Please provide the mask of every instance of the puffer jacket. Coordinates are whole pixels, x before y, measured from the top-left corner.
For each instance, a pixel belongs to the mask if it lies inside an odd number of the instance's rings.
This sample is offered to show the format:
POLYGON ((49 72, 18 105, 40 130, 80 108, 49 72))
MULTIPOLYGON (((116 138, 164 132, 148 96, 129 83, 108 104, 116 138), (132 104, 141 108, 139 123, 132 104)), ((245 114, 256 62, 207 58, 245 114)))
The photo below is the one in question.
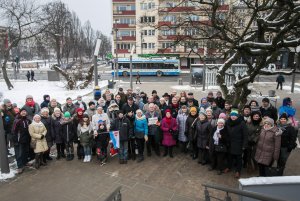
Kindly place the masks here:
POLYGON ((110 129, 112 131, 119 131, 119 135, 120 141, 128 141, 129 132, 130 126, 130 121, 124 116, 122 119, 118 118, 117 118, 113 121, 112 121, 110 129))
POLYGON ((195 130, 197 138, 197 147, 203 149, 207 148, 205 147, 208 146, 209 146, 209 140, 212 128, 210 122, 206 121, 208 120, 203 121, 203 122, 199 120, 196 124, 196 130, 195 130))
POLYGON ((81 126, 81 124, 78 124, 77 131, 77 135, 80 139, 80 144, 83 146, 90 146, 92 142, 93 136, 93 128, 91 124, 90 124, 86 127, 81 126))
POLYGON ((281 136, 282 135, 278 132, 278 128, 275 126, 269 130, 265 130, 264 128, 261 130, 257 145, 256 153, 255 156, 255 160, 259 163, 268 166, 275 160, 278 161, 280 152, 281 136))
POLYGON ((247 125, 248 133, 248 145, 252 145, 251 146, 256 144, 258 140, 262 126, 259 124, 255 124, 250 121, 251 122, 247 122, 246 127, 247 125))
POLYGON ((188 117, 189 116, 185 113, 184 113, 180 110, 178 115, 177 116, 176 120, 177 122, 179 134, 179 141, 184 142, 186 142, 188 140, 186 134, 185 136, 186 126, 186 121, 188 117))
POLYGON ((15 144, 22 143, 29 143, 30 141, 30 135, 28 129, 29 125, 31 122, 32 121, 26 118, 28 117, 23 117, 19 115, 15 120, 14 123, 12 132, 13 134, 13 141, 15 144))
POLYGON ((46 139, 47 130, 43 123, 42 122, 38 123, 33 122, 33 123, 29 125, 29 131, 31 138, 32 141, 36 141, 36 146, 34 150, 35 153, 39 153, 44 152, 48 150, 48 147, 46 139), (42 137, 43 135, 43 139, 41 139, 42 137))

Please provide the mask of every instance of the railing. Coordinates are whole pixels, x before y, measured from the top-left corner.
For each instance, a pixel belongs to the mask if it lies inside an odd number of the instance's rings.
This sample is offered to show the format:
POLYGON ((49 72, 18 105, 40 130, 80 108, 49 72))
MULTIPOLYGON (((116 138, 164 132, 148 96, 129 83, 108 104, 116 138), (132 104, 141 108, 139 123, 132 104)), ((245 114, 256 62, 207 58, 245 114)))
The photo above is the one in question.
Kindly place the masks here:
POLYGON ((211 196, 209 194, 208 188, 209 188, 226 192, 226 197, 225 195, 224 201, 230 201, 232 200, 229 194, 229 193, 242 196, 259 200, 264 201, 286 201, 286 200, 278 198, 272 197, 268 195, 263 194, 249 191, 242 190, 230 188, 225 186, 214 184, 202 184, 205 188, 204 193, 205 197, 205 201, 211 201, 211 198, 222 201, 222 199, 211 196))
POLYGON ((121 193, 121 186, 117 187, 106 199, 103 200, 106 201, 120 201, 122 200, 121 193))

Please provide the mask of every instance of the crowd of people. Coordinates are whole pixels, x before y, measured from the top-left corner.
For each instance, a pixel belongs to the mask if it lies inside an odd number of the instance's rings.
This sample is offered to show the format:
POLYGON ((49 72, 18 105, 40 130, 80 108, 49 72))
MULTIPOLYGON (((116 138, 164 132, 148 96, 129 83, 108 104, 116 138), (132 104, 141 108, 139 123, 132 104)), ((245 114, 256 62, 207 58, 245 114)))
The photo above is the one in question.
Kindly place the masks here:
POLYGON ((233 170, 235 178, 240 178, 243 166, 248 172, 259 171, 259 176, 267 176, 266 170, 270 167, 275 166, 284 169, 290 153, 296 147, 297 129, 298 123, 295 119, 296 110, 293 106, 291 98, 284 98, 279 110, 271 104, 269 98, 264 98, 261 103, 252 100, 240 111, 223 98, 221 92, 210 92, 198 102, 192 92, 182 91, 178 94, 175 90, 171 94, 165 93, 160 98, 154 89, 150 95, 139 91, 135 94, 131 88, 125 92, 121 87, 114 95, 108 88, 102 95, 99 89, 95 91, 93 100, 85 103, 79 95, 75 101, 70 98, 66 98, 66 102, 62 105, 48 95, 44 95, 44 101, 40 104, 36 103, 31 95, 26 96, 25 104, 20 109, 8 99, 4 99, 1 110, 8 146, 14 147, 18 170, 21 174, 29 161, 35 159, 35 168, 46 165, 48 160, 53 160, 50 155, 50 148, 55 144, 57 151, 56 159, 66 158, 67 161, 73 160, 75 154, 74 143, 78 159, 84 162, 90 162, 94 155, 101 165, 105 164, 109 156, 111 131, 118 131, 120 140, 118 149, 119 163, 124 165, 130 160, 135 160, 140 163, 145 159, 144 149, 148 158, 153 154, 164 157, 176 157, 173 149, 177 149, 192 160, 197 160, 200 165, 208 165, 208 171, 216 170, 219 175, 233 170))

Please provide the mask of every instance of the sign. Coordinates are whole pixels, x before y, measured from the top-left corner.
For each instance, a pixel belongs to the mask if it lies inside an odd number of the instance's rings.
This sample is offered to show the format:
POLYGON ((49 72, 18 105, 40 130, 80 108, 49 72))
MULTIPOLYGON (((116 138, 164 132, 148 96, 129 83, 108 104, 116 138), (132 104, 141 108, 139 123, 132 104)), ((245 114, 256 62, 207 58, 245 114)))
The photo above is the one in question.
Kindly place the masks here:
POLYGON ((191 66, 191 79, 190 83, 191 81, 190 85, 196 86, 198 85, 202 85, 204 76, 203 71, 204 73, 203 68, 203 66, 191 66))
POLYGON ((148 120, 148 124, 151 125, 156 125, 156 124, 158 120, 158 118, 156 117, 152 117, 154 118, 149 118, 148 120))
POLYGON ((120 145, 119 131, 110 131, 110 138, 112 142, 115 149, 119 149, 120 145))

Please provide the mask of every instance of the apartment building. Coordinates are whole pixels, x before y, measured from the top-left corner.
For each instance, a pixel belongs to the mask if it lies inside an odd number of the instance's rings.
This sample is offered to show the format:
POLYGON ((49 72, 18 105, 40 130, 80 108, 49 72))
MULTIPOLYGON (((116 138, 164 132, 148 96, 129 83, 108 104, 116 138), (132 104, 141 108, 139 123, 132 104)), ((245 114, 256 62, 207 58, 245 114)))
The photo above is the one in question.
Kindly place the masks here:
MULTIPOLYGON (((135 45, 135 55, 141 57, 147 57, 155 55, 167 57, 176 57, 180 59, 180 64, 181 68, 189 68, 190 64, 197 63, 202 63, 202 59, 205 54, 206 63, 222 63, 223 60, 219 51, 219 44, 213 41, 205 39, 201 34, 201 26, 205 27, 210 22, 207 11, 203 5, 189 0, 112 0, 113 18, 113 40, 112 45, 114 57, 129 57, 132 46, 135 45)), ((239 9, 243 12, 243 6, 240 1, 230 0, 219 0, 218 17, 225 19, 226 14, 231 8, 239 9)), ((247 18, 238 21, 238 26, 243 26, 246 22, 247 18)), ((289 56, 282 56, 282 60, 289 56)))

